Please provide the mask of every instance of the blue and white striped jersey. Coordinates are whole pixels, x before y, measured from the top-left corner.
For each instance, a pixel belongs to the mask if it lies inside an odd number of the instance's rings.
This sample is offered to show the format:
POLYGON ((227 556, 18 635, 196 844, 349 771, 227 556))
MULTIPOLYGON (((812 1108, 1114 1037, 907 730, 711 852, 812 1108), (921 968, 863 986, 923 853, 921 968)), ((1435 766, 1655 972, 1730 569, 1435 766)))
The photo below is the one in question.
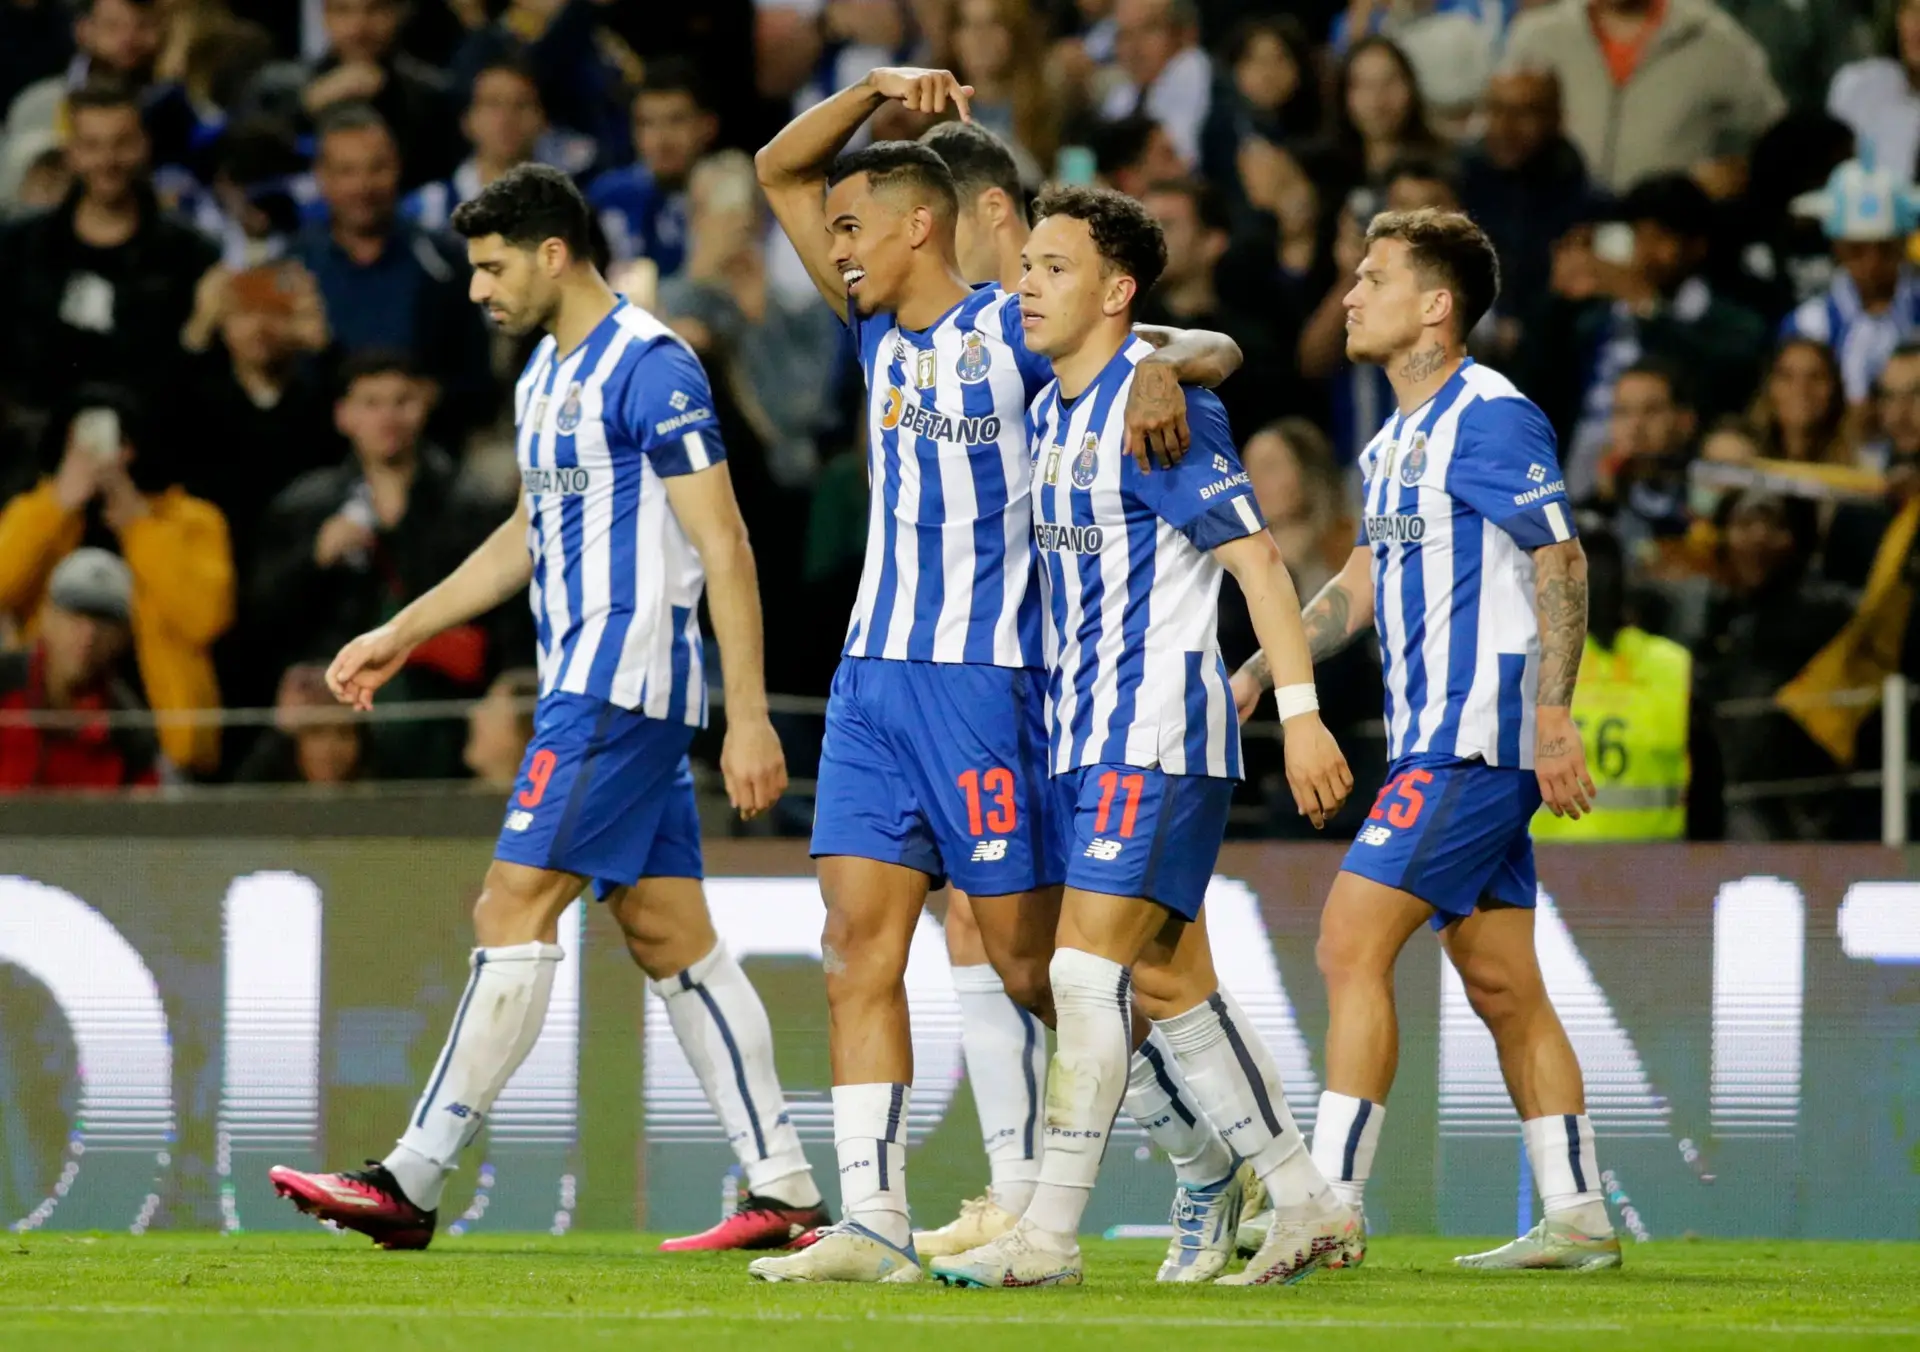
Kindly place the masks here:
POLYGON ((1027 402, 1052 376, 1050 364, 1027 351, 1016 298, 995 285, 982 285, 924 332, 903 329, 891 314, 851 317, 868 391, 869 529, 862 579, 843 652, 848 656, 1036 668, 1041 662, 1039 610, 1033 590, 1029 459, 1026 437, 1027 402))
POLYGON ((1920 337, 1920 275, 1903 266, 1891 304, 1877 315, 1867 312, 1851 276, 1839 269, 1826 293, 1807 300, 1786 316, 1779 333, 1783 340, 1798 337, 1824 343, 1833 349, 1840 366, 1847 398, 1856 403, 1871 397, 1876 381, 1897 347, 1920 337))
POLYGON ((528 547, 534 563, 530 599, 537 629, 541 694, 563 692, 596 697, 650 717, 699 726, 706 720, 706 687, 698 609, 705 576, 699 559, 668 504, 664 479, 704 469, 725 459, 707 377, 692 351, 657 318, 623 300, 575 350, 561 355, 551 334, 538 345, 516 387, 517 456, 529 512, 528 547))
POLYGON ((1221 544, 1256 533, 1265 527, 1218 398, 1205 389, 1187 389, 1190 449, 1176 468, 1142 474, 1124 447, 1124 410, 1137 362, 1154 349, 1142 340, 1130 339, 1084 392, 1068 402, 1054 381, 1035 399, 1030 417, 1035 479, 1035 526, 1046 620, 1047 706, 1050 769, 1056 774, 1099 763, 1125 763, 1177 774, 1238 778, 1242 770, 1238 719, 1216 633, 1222 567, 1209 551, 1221 544))
POLYGON ((1552 428, 1543 414, 1504 377, 1469 360, 1430 400, 1411 414, 1393 414, 1358 462, 1366 483, 1364 517, 1356 544, 1372 548, 1375 618, 1381 649, 1389 759, 1431 752, 1508 767, 1532 768, 1540 644, 1534 606, 1534 549, 1575 535, 1552 428))

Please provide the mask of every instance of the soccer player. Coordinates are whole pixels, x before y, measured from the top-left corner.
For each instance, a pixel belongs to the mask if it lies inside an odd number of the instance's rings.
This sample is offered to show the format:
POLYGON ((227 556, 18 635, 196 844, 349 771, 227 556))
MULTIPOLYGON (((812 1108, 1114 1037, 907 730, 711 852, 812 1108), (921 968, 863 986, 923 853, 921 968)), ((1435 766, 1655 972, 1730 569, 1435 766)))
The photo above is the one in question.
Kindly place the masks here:
POLYGON ((1251 1163, 1274 1198, 1278 1217, 1245 1272, 1221 1280, 1239 1284, 1299 1281, 1340 1248, 1357 1223, 1323 1179, 1293 1121, 1273 1059, 1232 997, 1217 987, 1199 914, 1227 821, 1241 750, 1215 627, 1223 567, 1241 584, 1255 627, 1289 677, 1283 697, 1287 771, 1301 809, 1320 823, 1352 788, 1344 758, 1320 721, 1297 595, 1259 512, 1218 399, 1203 390, 1189 393, 1190 454, 1174 469, 1143 474, 1125 452, 1120 407, 1148 346, 1130 332, 1131 309, 1162 273, 1166 254, 1159 226, 1136 201, 1110 189, 1061 188, 1041 197, 1019 296, 1029 349, 1050 357, 1057 377, 1036 397, 1030 417, 1046 631, 1049 756, 1067 863, 1058 947, 1050 963, 1059 1045, 1049 1071, 1046 1141, 1039 1186, 1018 1227, 978 1249, 933 1262, 933 1274, 954 1285, 1019 1287, 1080 1282, 1083 1267, 1076 1236, 1127 1081, 1133 1004, 1148 1014, 1179 1058, 1192 1091, 1233 1150, 1251 1163), (1168 1007, 1130 975, 1171 972, 1187 1000, 1168 1007))
MULTIPOLYGON (((773 210, 829 304, 851 325, 867 381, 871 514, 865 571, 830 700, 820 765, 813 846, 828 914, 822 949, 829 999, 836 1139, 845 1218, 798 1255, 757 1260, 749 1270, 764 1280, 916 1281, 922 1276, 911 1235, 903 1173, 913 1064, 903 981, 909 943, 929 890, 948 878, 969 896, 985 949, 1010 995, 1045 1018, 1052 1014, 1047 976, 1060 883, 1047 852, 1039 607, 1033 586, 1025 406, 1052 371, 1025 347, 1013 298, 996 286, 970 287, 957 268, 954 237, 957 203, 951 172, 929 148, 888 141, 839 157, 859 126, 889 98, 922 112, 962 111, 970 91, 946 71, 880 69, 801 115, 758 153, 756 165, 773 210)), ((1237 348, 1219 335, 1188 335, 1143 362, 1127 418, 1150 452, 1178 454, 1187 432, 1181 379, 1218 382, 1238 364, 1237 348)))
MULTIPOLYGON (((935 1230, 914 1232, 915 1249, 922 1258, 950 1256, 979 1246, 1013 1228, 1032 1196, 1040 1173, 1041 1118, 1048 1054, 1039 1017, 1010 1000, 986 953, 966 895, 950 886, 944 925, 962 1017, 962 1047, 991 1173, 986 1194, 963 1202, 958 1217, 935 1230)), ((1176 1193, 1171 1213, 1174 1231, 1158 1279, 1173 1282, 1207 1281, 1224 1269, 1242 1216, 1261 1210, 1265 1196, 1251 1168, 1239 1171, 1237 1185, 1219 1186, 1232 1156, 1209 1118, 1194 1107, 1172 1051, 1160 1037, 1149 1037, 1133 1054, 1125 1110, 1175 1165, 1176 1193)), ((953 176, 958 203, 955 225, 956 258, 963 277, 971 284, 995 282, 1012 293, 1021 283, 1023 251, 1030 232, 1025 195, 1012 153, 991 131, 969 120, 937 124, 919 139, 939 154, 953 176)), ((1176 340, 1175 330, 1135 325, 1134 334, 1158 345, 1176 340)))
POLYGON ((336 697, 363 710, 419 644, 529 588, 538 633, 540 689, 534 729, 475 913, 472 973, 442 1054, 395 1150, 363 1171, 314 1175, 276 1166, 271 1179, 301 1210, 369 1235, 384 1248, 425 1248, 447 1177, 541 1031, 558 962, 557 919, 589 882, 610 908, 657 993, 745 1168, 750 1194, 737 1217, 681 1247, 780 1247, 827 1219, 776 1081, 768 1016, 735 959, 716 940, 701 892, 702 854, 687 748, 706 715, 705 667, 698 613, 704 580, 723 663, 728 725, 719 763, 732 805, 748 818, 771 807, 787 784, 783 753, 768 718, 755 564, 729 479, 706 376, 691 351, 655 318, 615 295, 588 259, 589 215, 583 197, 560 170, 527 164, 502 175, 452 216, 474 269, 469 293, 509 335, 546 330, 516 388, 517 450, 524 490, 513 516, 448 577, 380 627, 346 644, 326 672, 336 697))
MULTIPOLYGON (((1336 878, 1322 914, 1317 956, 1329 995, 1326 1075, 1312 1151, 1336 1190, 1357 1210, 1375 1153, 1399 1050, 1392 978, 1398 953, 1422 924, 1430 924, 1494 1039, 1546 1214, 1534 1230, 1499 1249, 1455 1260, 1474 1268, 1605 1268, 1622 1259, 1605 1207, 1579 1064, 1546 992, 1534 945, 1536 874, 1528 824, 1540 805, 1577 819, 1595 793, 1570 709, 1586 630, 1587 574, 1547 419, 1505 378, 1465 356, 1467 336, 1498 296, 1498 262, 1487 236, 1464 214, 1425 209, 1375 216, 1354 285, 1345 298, 1348 357, 1385 367, 1399 406, 1360 457, 1366 485, 1363 529, 1343 570, 1306 606, 1305 623, 1316 661, 1335 653, 1371 627, 1381 644, 1390 775, 1336 878)), ((1235 674, 1235 700, 1243 720, 1274 680, 1264 652, 1235 674)), ((1364 1229, 1341 1261, 1350 1266, 1364 1258, 1364 1229)))

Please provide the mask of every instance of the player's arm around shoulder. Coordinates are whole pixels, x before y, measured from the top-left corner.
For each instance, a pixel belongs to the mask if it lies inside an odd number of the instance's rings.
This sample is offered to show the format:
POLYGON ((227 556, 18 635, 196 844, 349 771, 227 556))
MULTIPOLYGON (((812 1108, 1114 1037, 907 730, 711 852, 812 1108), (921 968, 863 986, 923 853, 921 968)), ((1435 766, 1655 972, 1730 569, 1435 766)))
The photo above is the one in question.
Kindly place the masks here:
POLYGON ((1186 385, 1213 389, 1243 365, 1244 357, 1237 343, 1226 334, 1203 330, 1185 330, 1144 324, 1133 326, 1134 335, 1157 349, 1137 363, 1125 410, 1126 448, 1143 472, 1150 472, 1154 463, 1170 468, 1185 455, 1191 443, 1186 385))

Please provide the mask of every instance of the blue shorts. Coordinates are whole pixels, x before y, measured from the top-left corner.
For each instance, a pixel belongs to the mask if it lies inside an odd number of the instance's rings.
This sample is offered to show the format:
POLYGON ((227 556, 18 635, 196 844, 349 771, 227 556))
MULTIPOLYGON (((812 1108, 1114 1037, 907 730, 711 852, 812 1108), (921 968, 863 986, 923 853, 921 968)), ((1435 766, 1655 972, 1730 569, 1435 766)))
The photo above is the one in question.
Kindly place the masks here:
POLYGON ((1093 892, 1151 900, 1191 921, 1198 915, 1216 864, 1236 781, 1209 776, 1174 775, 1124 764, 1096 764, 1065 772, 1052 780, 1060 815, 1069 825, 1063 833, 1066 884, 1093 892))
POLYGON ((645 877, 703 877, 699 821, 687 752, 695 729, 689 725, 651 718, 592 697, 552 693, 538 701, 534 728, 495 850, 496 860, 581 875, 593 880, 596 897, 645 877))
POLYGON ((1535 772, 1430 754, 1406 756, 1389 766, 1388 778, 1343 862, 1343 870, 1409 893, 1437 909, 1431 925, 1437 931, 1451 921, 1471 915, 1483 901, 1528 909, 1535 905, 1537 881, 1529 824, 1542 801, 1535 772))
POLYGON ((1043 682, 1040 672, 994 666, 844 657, 833 679, 819 764, 812 856, 846 855, 900 864, 928 874, 935 888, 948 879, 969 894, 991 898, 1061 882, 1050 834, 1043 682))

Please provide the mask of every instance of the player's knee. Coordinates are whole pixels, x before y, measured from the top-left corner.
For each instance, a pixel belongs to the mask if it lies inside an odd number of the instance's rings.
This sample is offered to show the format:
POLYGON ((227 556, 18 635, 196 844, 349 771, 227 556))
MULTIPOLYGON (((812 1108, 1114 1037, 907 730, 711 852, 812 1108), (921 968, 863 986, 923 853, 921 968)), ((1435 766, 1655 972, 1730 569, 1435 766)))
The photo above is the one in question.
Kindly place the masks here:
POLYGON ((1148 1019, 1160 1022, 1186 1012, 1202 1002, 1212 992, 1211 988, 1201 989, 1192 981, 1183 979, 1183 973, 1176 969, 1143 961, 1135 964, 1132 970, 1131 993, 1134 1007, 1148 1019))
POLYGON ((1544 989, 1526 973, 1515 972, 1503 963, 1485 962, 1470 965, 1459 973, 1470 1005, 1483 1023, 1496 1032, 1522 1024, 1544 1000, 1544 989))
POLYGON ((1316 945, 1316 960, 1319 972, 1330 990, 1365 984, 1375 984, 1387 977, 1391 969, 1391 958, 1383 956, 1367 936, 1349 930, 1323 927, 1316 945))
POLYGON ((472 912, 477 940, 484 946, 521 942, 544 937, 575 890, 575 880, 563 874, 495 861, 488 871, 472 912))
POLYGON ((904 937, 897 933, 899 927, 870 909, 835 904, 830 898, 822 934, 822 963, 830 998, 861 989, 892 986, 904 979, 910 927, 904 937))
POLYGON ((1017 1004, 1049 1023, 1053 1021, 1054 1004, 1048 956, 1013 960, 996 969, 1008 996, 1017 1004))

